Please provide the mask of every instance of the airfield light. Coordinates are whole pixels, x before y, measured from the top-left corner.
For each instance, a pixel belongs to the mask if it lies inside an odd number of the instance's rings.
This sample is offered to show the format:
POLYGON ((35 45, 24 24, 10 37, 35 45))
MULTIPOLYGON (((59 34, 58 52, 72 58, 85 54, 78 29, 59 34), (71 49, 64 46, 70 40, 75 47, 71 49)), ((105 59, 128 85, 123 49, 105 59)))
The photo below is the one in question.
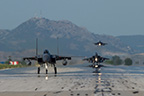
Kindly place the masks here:
POLYGON ((96 63, 98 60, 98 58, 95 58, 96 63))
POLYGON ((95 68, 99 67, 97 66, 99 65, 95 65, 95 68))
POLYGON ((103 73, 98 73, 99 76, 103 75, 101 74, 103 73))
POLYGON ((46 76, 45 79, 48 80, 48 76, 46 76))

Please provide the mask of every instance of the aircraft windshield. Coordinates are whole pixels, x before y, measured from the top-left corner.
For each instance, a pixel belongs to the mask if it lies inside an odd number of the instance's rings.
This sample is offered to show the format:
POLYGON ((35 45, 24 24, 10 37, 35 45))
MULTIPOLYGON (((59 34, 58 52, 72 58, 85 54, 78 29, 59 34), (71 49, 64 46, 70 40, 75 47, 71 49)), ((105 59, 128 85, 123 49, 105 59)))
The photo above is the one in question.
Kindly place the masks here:
POLYGON ((44 50, 44 54, 48 54, 50 52, 48 50, 44 50))

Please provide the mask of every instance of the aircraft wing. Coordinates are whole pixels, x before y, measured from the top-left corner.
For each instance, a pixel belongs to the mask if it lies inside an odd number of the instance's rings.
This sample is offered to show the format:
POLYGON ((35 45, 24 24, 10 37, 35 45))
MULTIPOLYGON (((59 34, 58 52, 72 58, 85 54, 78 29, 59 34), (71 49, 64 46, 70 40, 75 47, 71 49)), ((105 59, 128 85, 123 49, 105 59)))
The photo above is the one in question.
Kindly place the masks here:
POLYGON ((26 60, 28 60, 28 63, 26 64, 31 65, 31 61, 29 60, 37 60, 37 59, 36 55, 35 57, 25 57, 23 58, 24 62, 26 60))
POLYGON ((107 43, 103 43, 102 45, 107 45, 107 43))
POLYGON ((71 60, 71 57, 63 56, 54 55, 56 56, 56 60, 65 60, 66 59, 71 60))
POLYGON ((37 60, 37 58, 35 57, 24 57, 23 60, 27 60, 25 59, 30 60, 37 60))
POLYGON ((104 57, 101 59, 105 60, 109 60, 109 58, 104 58, 104 57))
POLYGON ((109 58, 106 58, 102 57, 101 61, 104 62, 105 60, 109 60, 109 58))
POLYGON ((95 43, 93 44, 98 45, 100 43, 95 43))
POLYGON ((85 58, 82 60, 90 61, 93 59, 91 58, 85 58))
POLYGON ((99 46, 103 45, 107 45, 107 43, 97 42, 99 43, 94 43, 95 45, 99 45, 99 46))
POLYGON ((86 58, 82 60, 88 60, 86 61, 90 60, 90 58, 86 58))

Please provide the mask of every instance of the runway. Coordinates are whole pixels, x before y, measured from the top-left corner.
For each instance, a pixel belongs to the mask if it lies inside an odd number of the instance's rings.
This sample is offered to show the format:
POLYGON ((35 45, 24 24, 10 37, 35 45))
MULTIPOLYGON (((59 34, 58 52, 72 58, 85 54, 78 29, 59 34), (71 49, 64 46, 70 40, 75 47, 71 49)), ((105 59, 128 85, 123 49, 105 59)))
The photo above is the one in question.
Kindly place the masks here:
POLYGON ((103 67, 96 71, 92 68, 86 66, 89 64, 81 64, 77 65, 59 66, 57 66, 58 70, 58 74, 56 76, 53 71, 53 67, 49 67, 49 74, 47 75, 45 74, 45 70, 41 68, 41 72, 42 71, 40 75, 36 74, 37 72, 37 68, 35 67, 19 68, 3 70, 0 70, 0 96, 143 96, 144 92, 144 67, 142 66, 138 67, 134 66, 127 67, 123 66, 111 66, 103 67))

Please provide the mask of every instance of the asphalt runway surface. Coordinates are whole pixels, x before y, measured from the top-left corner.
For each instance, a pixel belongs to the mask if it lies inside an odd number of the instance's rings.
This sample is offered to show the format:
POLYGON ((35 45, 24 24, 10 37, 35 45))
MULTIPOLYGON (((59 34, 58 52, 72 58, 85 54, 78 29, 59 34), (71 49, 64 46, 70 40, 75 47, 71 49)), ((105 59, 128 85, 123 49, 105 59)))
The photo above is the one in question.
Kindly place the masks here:
POLYGON ((53 67, 49 67, 49 74, 45 75, 45 69, 41 67, 41 74, 37 75, 37 67, 33 67, 21 68, 10 69, 0 70, 0 96, 144 96, 144 67, 142 66, 109 66, 109 65, 96 70, 96 69, 90 67, 86 67, 89 65, 87 64, 81 64, 77 65, 59 66, 57 66, 58 70, 58 74, 56 76, 53 71, 53 67))

